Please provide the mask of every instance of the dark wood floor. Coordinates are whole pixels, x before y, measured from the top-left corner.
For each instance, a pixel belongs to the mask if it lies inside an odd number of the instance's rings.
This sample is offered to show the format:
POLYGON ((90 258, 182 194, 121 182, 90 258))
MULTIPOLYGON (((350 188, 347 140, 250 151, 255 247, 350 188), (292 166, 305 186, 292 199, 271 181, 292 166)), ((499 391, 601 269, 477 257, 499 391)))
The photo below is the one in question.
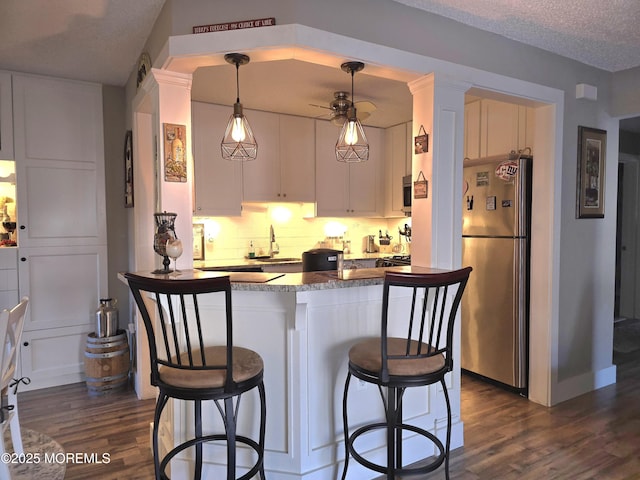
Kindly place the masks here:
MULTIPOLYGON (((614 361, 618 366, 618 383, 550 408, 542 407, 513 394, 468 377, 463 377, 462 400, 462 415, 465 426, 465 446, 452 453, 451 477, 458 480, 553 480, 579 480, 583 479, 640 480, 640 350, 630 354, 614 355, 614 361)), ((110 453, 111 464, 68 464, 66 480, 95 478, 124 480, 153 478, 153 470, 149 444, 149 423, 153 415, 153 401, 138 401, 131 391, 96 397, 87 395, 84 383, 19 394, 21 424, 25 427, 40 431, 56 439, 70 453, 110 453)), ((441 479, 445 476, 439 471, 422 478, 441 479)))

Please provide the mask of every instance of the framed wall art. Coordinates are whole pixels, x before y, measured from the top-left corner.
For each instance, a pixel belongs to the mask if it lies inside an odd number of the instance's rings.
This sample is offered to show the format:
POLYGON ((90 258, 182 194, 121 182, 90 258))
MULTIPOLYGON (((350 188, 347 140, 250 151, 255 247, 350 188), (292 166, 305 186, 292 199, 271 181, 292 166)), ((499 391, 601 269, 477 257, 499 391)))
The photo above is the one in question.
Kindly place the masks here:
POLYGON ((578 160, 577 183, 577 195, 576 218, 604 218, 604 211, 605 166, 606 152, 606 131, 588 127, 578 126, 578 160))
POLYGON ((125 187, 124 191, 125 199, 125 208, 132 208, 134 205, 133 162, 132 135, 132 131, 128 130, 125 135, 124 151, 125 187))
POLYGON ((178 182, 183 183, 187 181, 186 147, 186 126, 166 123, 163 124, 164 146, 164 179, 168 182, 178 182))

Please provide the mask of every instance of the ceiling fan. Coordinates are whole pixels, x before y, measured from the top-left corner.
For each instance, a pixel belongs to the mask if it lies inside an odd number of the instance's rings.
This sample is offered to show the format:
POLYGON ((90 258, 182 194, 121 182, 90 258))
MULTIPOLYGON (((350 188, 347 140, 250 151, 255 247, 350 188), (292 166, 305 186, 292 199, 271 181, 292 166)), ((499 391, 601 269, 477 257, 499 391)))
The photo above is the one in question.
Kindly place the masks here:
MULTIPOLYGON (((309 105, 330 110, 328 116, 331 122, 338 126, 342 126, 347 117, 348 110, 352 103, 349 99, 349 93, 345 91, 336 91, 334 94, 334 99, 326 107, 325 105, 311 104, 309 105)), ((369 117, 371 113, 376 110, 376 105, 369 101, 357 101, 355 104, 359 120, 363 120, 369 117)))

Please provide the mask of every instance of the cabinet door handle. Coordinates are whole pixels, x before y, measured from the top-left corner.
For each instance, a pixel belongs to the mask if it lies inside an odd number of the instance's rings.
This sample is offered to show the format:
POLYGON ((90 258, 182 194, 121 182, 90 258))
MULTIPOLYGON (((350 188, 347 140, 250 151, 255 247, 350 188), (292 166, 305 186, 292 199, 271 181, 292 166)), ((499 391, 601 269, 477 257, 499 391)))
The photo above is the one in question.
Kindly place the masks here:
POLYGON ((27 260, 26 257, 22 257, 19 259, 23 262, 25 262, 27 260))
POLYGON ((29 346, 29 342, 25 341, 23 344, 23 346, 27 347, 29 346))
POLYGON ((25 225, 20 225, 20 229, 23 230, 26 228, 25 225))

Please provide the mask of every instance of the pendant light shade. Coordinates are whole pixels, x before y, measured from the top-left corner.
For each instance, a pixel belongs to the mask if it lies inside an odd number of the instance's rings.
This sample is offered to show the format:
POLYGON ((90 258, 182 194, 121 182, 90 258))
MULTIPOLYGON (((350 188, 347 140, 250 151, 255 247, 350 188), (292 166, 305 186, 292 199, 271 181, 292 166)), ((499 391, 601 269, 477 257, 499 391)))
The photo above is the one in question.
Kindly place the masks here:
POLYGON ((240 102, 239 91, 239 66, 249 63, 250 58, 247 55, 236 53, 225 54, 225 59, 228 63, 236 65, 236 73, 237 97, 233 113, 228 122, 221 145, 222 157, 227 160, 246 161, 256 159, 258 146, 250 126, 247 119, 243 113, 243 107, 240 102))
POLYGON ((369 156, 369 144, 360 121, 358 120, 355 106, 354 91, 354 74, 364 68, 364 64, 360 62, 346 62, 341 65, 341 69, 346 72, 351 74, 352 85, 351 104, 347 114, 347 119, 343 125, 338 139, 336 143, 336 159, 341 162, 345 162, 350 163, 367 161, 369 156))

